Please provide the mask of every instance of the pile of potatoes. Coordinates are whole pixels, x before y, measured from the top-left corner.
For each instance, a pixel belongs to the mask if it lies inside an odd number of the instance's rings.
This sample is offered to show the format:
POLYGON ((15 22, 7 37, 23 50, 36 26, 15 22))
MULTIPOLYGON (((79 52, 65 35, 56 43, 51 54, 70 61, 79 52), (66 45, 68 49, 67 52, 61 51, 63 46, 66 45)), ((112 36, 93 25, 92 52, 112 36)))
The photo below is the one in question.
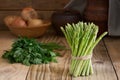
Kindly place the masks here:
POLYGON ((43 24, 43 20, 42 19, 38 19, 38 13, 35 11, 36 10, 31 7, 27 7, 23 9, 21 13, 21 16, 17 16, 13 15, 14 16, 9 16, 5 17, 5 19, 4 20, 7 26, 18 27, 33 27, 38 26, 42 24, 43 24))

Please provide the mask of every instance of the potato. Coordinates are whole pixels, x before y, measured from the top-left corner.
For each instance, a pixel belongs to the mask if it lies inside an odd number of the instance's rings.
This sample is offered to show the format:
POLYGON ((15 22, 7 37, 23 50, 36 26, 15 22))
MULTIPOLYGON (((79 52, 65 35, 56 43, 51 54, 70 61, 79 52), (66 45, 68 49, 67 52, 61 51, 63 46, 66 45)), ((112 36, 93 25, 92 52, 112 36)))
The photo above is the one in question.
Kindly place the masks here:
POLYGON ((11 26, 16 27, 27 27, 27 24, 26 23, 21 17, 17 16, 18 17, 14 17, 16 18, 12 21, 11 26))
POLYGON ((34 9, 30 7, 27 7, 23 9, 21 13, 22 18, 27 21, 31 19, 37 19, 38 18, 38 14, 37 13, 34 9))
POLYGON ((12 23, 17 16, 11 16, 13 15, 9 16, 8 16, 4 18, 4 21, 7 26, 11 26, 12 23))
POLYGON ((28 21, 28 26, 31 27, 35 27, 39 26, 43 24, 43 21, 40 19, 32 19, 28 21))

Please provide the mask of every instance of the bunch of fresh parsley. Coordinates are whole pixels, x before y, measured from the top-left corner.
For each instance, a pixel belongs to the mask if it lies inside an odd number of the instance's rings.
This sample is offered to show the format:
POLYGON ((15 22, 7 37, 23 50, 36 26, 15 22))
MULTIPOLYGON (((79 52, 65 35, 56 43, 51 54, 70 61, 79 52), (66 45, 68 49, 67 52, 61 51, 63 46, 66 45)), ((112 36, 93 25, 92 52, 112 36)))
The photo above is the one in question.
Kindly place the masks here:
POLYGON ((3 59, 4 58, 8 59, 11 63, 21 63, 25 65, 29 65, 28 66, 32 64, 39 64, 43 63, 56 62, 56 58, 57 54, 54 52, 52 51, 55 49, 63 49, 64 47, 59 45, 55 43, 41 43, 35 40, 36 39, 27 38, 23 38, 21 37, 17 39, 12 45, 12 49, 10 51, 6 51, 3 55, 3 59))

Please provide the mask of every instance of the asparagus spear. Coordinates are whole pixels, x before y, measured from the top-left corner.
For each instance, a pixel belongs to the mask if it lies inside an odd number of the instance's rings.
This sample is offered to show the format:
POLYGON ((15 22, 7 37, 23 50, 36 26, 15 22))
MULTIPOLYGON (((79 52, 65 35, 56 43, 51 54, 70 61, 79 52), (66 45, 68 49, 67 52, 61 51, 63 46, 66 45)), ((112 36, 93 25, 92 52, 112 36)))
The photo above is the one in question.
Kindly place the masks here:
MULTIPOLYGON (((79 22, 76 24, 73 23, 72 25, 68 24, 65 26, 65 30, 62 26, 61 28, 62 32, 63 32, 70 47, 72 51, 72 54, 70 55, 77 57, 83 56, 92 55, 92 53, 94 48, 99 42, 107 33, 108 32, 105 32, 100 36, 96 39, 98 31, 98 26, 96 26, 96 25, 92 23, 88 23, 88 24, 83 22, 79 22)), ((75 75, 75 77, 80 75, 85 76, 92 74, 93 72, 92 64, 91 59, 83 60, 72 59, 71 63, 70 64, 70 72, 74 77, 75 75)))

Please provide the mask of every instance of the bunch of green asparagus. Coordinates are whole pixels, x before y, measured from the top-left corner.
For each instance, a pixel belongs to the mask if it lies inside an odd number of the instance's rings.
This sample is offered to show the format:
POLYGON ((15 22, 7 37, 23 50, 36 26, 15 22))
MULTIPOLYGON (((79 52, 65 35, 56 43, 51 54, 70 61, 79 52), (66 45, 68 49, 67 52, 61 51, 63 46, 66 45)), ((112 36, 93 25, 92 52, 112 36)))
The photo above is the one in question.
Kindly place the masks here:
POLYGON ((69 24, 65 25, 65 28, 61 27, 61 29, 65 36, 70 47, 72 52, 71 57, 71 61, 69 70, 71 75, 75 77, 81 76, 85 76, 93 74, 93 71, 91 59, 94 47, 98 44, 98 42, 108 33, 106 32, 105 32, 102 34, 97 38, 98 28, 98 26, 92 23, 79 22, 76 24, 69 24))

